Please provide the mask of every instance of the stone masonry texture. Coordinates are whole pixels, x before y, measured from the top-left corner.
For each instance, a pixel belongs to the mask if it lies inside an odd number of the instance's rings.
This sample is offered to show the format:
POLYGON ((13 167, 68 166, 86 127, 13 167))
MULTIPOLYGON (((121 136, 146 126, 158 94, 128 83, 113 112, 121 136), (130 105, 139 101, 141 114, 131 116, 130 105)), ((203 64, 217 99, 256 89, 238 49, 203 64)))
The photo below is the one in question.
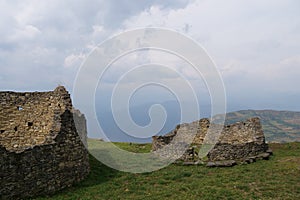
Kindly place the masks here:
POLYGON ((88 152, 85 147, 87 134, 86 129, 86 121, 84 115, 73 108, 70 96, 63 86, 59 86, 54 91, 46 92, 25 92, 21 93, 13 92, 0 92, 0 195, 0 199, 20 199, 42 195, 48 195, 69 186, 82 180, 88 175, 90 169, 89 165, 88 152))
MULTIPOLYGON (((265 138, 259 118, 255 117, 242 122, 238 122, 234 124, 228 125, 221 127, 221 133, 214 147, 207 153, 207 161, 225 161, 229 160, 234 161, 244 161, 250 158, 265 154, 269 151, 268 146, 265 142, 265 138)), ((188 137, 192 131, 196 133, 189 146, 190 146, 181 158, 184 162, 196 161, 200 158, 196 155, 198 150, 203 144, 203 142, 206 136, 209 145, 209 139, 208 130, 210 126, 219 126, 210 123, 209 119, 205 118, 195 122, 177 125, 177 127, 171 132, 163 136, 152 136, 152 151, 156 151, 161 149, 165 146, 177 139, 179 143, 180 142, 188 141, 188 137), (178 132, 180 132, 180 139, 178 139, 178 132)))

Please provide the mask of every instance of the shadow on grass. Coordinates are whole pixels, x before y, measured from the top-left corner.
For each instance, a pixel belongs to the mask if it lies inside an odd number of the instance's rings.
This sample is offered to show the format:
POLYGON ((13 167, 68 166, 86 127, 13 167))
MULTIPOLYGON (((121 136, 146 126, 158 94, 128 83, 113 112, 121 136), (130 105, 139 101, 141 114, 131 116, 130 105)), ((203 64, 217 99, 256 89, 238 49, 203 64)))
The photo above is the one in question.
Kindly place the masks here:
MULTIPOLYGON (((107 166, 96 159, 93 155, 89 154, 90 172, 88 176, 83 180, 81 182, 77 183, 72 186, 68 188, 66 188, 56 193, 51 195, 41 196, 36 199, 42 199, 46 198, 47 200, 50 196, 50 198, 54 198, 61 199, 61 198, 65 199, 66 195, 68 196, 68 194, 72 193, 78 193, 79 190, 83 191, 88 190, 87 188, 102 184, 115 178, 121 176, 123 172, 113 169, 107 166)), ((102 153, 104 153, 105 150, 102 150, 102 153)))
POLYGON ((119 176, 123 173, 119 171, 111 168, 102 163, 96 159, 93 155, 89 154, 90 164, 90 172, 88 176, 81 182, 74 185, 74 187, 87 187, 97 185, 110 180, 115 177, 119 176))

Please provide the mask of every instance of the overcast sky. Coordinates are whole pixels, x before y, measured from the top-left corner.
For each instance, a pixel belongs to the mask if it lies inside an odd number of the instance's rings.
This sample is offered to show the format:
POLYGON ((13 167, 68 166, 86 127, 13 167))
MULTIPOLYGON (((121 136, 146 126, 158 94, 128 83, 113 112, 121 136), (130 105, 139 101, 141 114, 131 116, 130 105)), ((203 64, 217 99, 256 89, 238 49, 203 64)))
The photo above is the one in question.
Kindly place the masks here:
POLYGON ((110 36, 129 29, 154 26, 172 29, 191 37, 204 47, 217 66, 224 80, 229 105, 237 105, 245 109, 251 108, 262 109, 272 108, 281 109, 300 110, 300 90, 300 0, 252 0, 247 1, 229 0, 225 1, 207 0, 192 1, 178 0, 159 1, 155 0, 144 1, 138 0, 105 0, 51 1, 30 0, 26 1, 0 1, 0 89, 20 91, 52 90, 58 85, 65 85, 69 91, 72 91, 74 81, 79 67, 90 51, 98 44, 110 36))

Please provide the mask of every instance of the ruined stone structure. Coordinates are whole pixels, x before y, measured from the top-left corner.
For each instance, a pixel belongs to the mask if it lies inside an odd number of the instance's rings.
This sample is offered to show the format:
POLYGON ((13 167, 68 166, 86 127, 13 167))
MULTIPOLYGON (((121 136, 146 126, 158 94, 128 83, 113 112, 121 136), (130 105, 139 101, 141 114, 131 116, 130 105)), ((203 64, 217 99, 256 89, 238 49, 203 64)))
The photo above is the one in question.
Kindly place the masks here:
MULTIPOLYGON (((208 165, 213 166, 222 166, 223 161, 224 166, 233 165, 237 162, 252 162, 259 158, 267 159, 271 153, 268 146, 265 142, 265 138, 262 129, 259 118, 251 118, 246 121, 224 126, 220 135, 215 146, 209 151, 205 159, 209 162, 208 165)), ((154 152, 169 144, 172 140, 176 138, 179 131, 181 130, 181 142, 185 140, 185 137, 189 135, 192 131, 196 131, 196 134, 192 141, 192 143, 185 153, 179 160, 182 160, 186 163, 197 163, 200 161, 197 155, 197 151, 203 143, 204 139, 207 135, 208 130, 210 126, 215 124, 210 124, 209 120, 205 118, 191 123, 178 125, 172 132, 164 136, 153 136, 152 149, 154 152)))
POLYGON ((85 147, 87 134, 85 117, 78 110, 74 110, 72 105, 70 96, 63 86, 59 86, 54 91, 46 92, 28 92, 24 93, 8 92, 0 92, 0 179, 0 199, 16 199, 34 196, 51 194, 82 180, 86 177, 89 172, 88 152, 85 147), (76 130, 75 121, 79 125, 76 130))

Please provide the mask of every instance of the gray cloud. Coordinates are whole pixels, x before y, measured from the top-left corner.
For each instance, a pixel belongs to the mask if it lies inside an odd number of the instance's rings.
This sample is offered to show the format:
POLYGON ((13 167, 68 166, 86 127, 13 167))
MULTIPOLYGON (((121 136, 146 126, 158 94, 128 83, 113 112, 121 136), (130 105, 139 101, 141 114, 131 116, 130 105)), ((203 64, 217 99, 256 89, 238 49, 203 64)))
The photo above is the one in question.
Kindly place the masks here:
MULTIPOLYGON (((160 26, 174 29, 186 34, 205 46, 207 50, 219 67, 225 82, 229 98, 233 102, 238 101, 240 96, 244 96, 245 104, 261 99, 246 100, 257 93, 265 98, 264 102, 280 100, 279 104, 284 108, 284 99, 297 94, 297 90, 295 86, 300 84, 299 74, 300 20, 298 9, 300 5, 299 1, 294 0, 284 1, 251 1, 243 2, 231 0, 225 2, 204 0, 200 1, 169 0, 165 1, 152 0, 148 1, 129 0, 123 1, 114 0, 110 1, 99 0, 83 1, 43 1, 33 0, 31 1, 0 1, 0 64, 1 76, 0 81, 1 89, 20 90, 49 90, 59 84, 65 84, 70 91, 81 62, 85 59, 91 49, 100 42, 113 34, 121 32, 126 29, 149 26, 160 26), (275 99, 271 97, 282 96, 275 99)), ((291 102, 294 109, 300 109, 295 103, 291 102)))
POLYGON ((5 1, 0 1, 0 36, 2 41, 0 43, 0 66, 2 73, 2 77, 11 77, 6 79, 1 78, 1 86, 10 89, 29 89, 31 88, 40 89, 52 87, 59 82, 64 82, 68 83, 69 90, 71 87, 77 71, 72 68, 78 69, 80 63, 93 45, 97 44, 114 32, 119 30, 124 20, 154 4, 170 9, 175 8, 183 7, 188 4, 188 1, 176 0, 178 1, 165 1, 162 3, 156 0, 152 1, 96 1, 98 0, 86 1, 56 1, 49 2, 33 0, 25 2, 5 1), (69 68, 63 68, 67 61, 69 68))

